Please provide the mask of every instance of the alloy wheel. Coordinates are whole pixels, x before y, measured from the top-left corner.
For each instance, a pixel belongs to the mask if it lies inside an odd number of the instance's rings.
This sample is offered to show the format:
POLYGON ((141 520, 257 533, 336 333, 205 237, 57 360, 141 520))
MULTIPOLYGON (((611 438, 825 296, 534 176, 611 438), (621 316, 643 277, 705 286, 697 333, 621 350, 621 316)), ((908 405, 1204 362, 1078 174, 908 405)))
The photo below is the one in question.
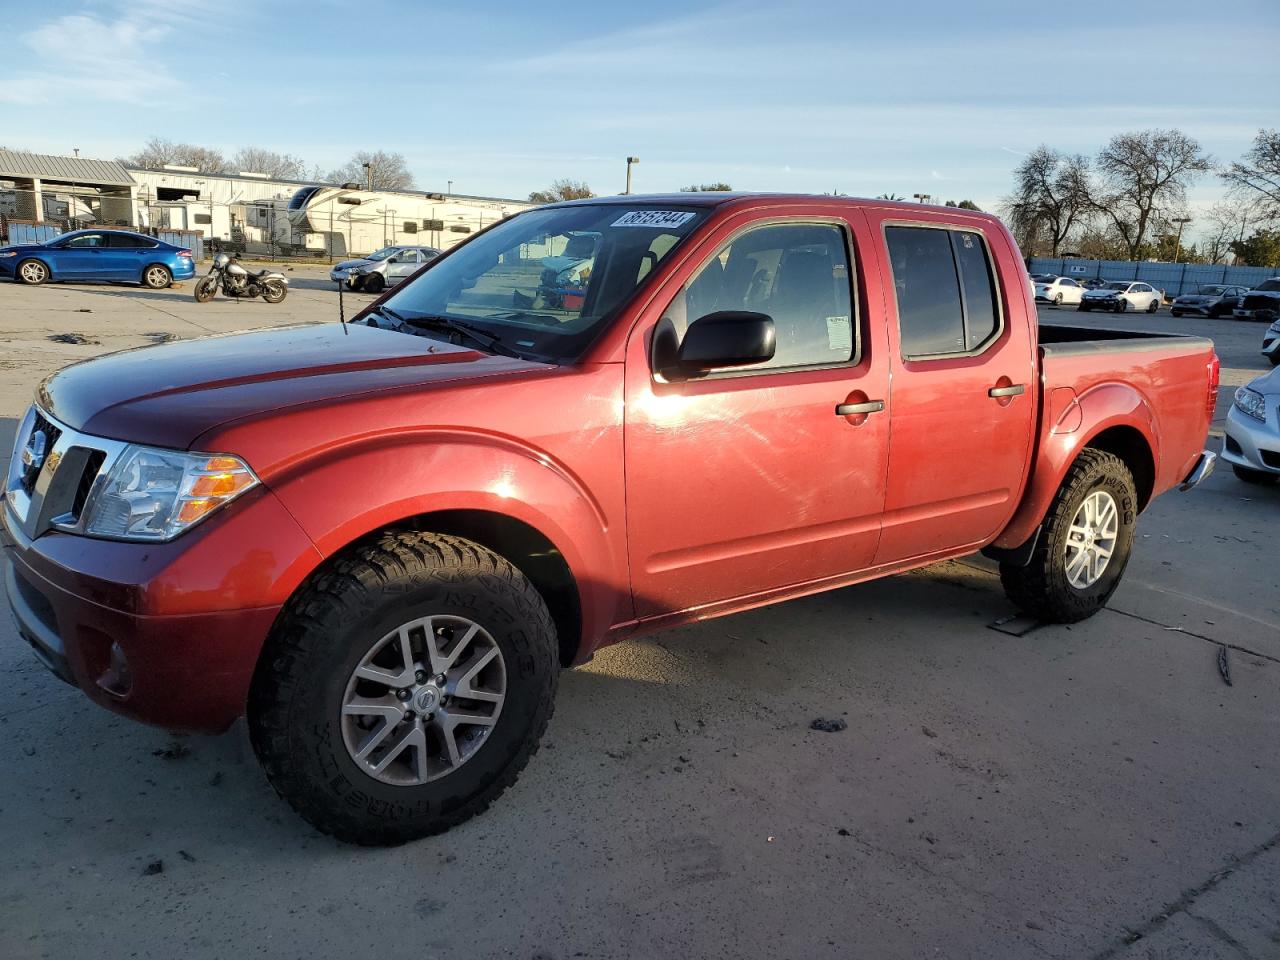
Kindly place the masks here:
POLYGON ((1072 587, 1083 590, 1095 585, 1108 567, 1115 548, 1119 530, 1119 512, 1114 498, 1106 490, 1096 490, 1085 498, 1072 521, 1067 534, 1065 572, 1072 587))
POLYGON ((507 692, 507 671, 501 650, 491 635, 478 624, 464 617, 440 615, 420 618, 401 625, 378 640, 363 657, 349 678, 343 698, 340 719, 344 743, 350 756, 366 774, 381 782, 403 786, 416 786, 450 774, 474 756, 498 721, 507 692))
POLYGON ((37 284, 41 283, 46 279, 47 273, 47 268, 42 264, 37 261, 29 261, 21 265, 20 270, 21 276, 24 281, 31 284, 37 284))

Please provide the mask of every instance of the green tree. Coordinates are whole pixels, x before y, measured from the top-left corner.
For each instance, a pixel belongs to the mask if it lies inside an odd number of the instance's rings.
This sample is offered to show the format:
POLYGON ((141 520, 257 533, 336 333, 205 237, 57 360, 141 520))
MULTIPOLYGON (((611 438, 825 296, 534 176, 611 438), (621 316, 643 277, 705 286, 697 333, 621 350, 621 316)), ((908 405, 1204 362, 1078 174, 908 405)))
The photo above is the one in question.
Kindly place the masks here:
POLYGON ((945 206, 955 208, 981 212, 981 208, 976 205, 973 201, 966 199, 958 202, 951 200, 946 201, 945 206))
POLYGON ((596 195, 584 181, 576 181, 568 179, 555 180, 546 190, 530 192, 529 200, 534 203, 544 204, 570 200, 591 198, 596 195))
POLYGON ((724 182, 717 182, 713 183, 696 184, 680 188, 682 192, 728 192, 733 190, 732 186, 724 182))
POLYGON ((891 201, 905 201, 906 197, 890 192, 877 195, 876 199, 891 201))
POLYGON ((1246 239, 1234 241, 1230 245, 1238 264, 1251 266, 1280 267, 1280 229, 1260 229, 1246 239))

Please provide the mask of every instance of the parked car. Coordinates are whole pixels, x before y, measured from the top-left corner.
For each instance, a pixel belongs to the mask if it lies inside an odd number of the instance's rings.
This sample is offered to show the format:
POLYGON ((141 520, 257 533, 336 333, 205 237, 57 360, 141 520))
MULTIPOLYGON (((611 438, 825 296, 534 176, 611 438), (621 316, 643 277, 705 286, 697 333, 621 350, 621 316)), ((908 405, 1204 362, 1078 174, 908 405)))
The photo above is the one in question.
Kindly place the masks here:
POLYGON ((538 207, 497 223, 341 326, 321 323, 166 344, 75 364, 46 379, 17 429, 3 510, 5 580, 20 632, 50 669, 111 710, 172 729, 219 731, 246 713, 252 744, 276 790, 318 829, 361 844, 396 843, 444 830, 482 811, 518 777, 547 725, 561 669, 620 639, 923 566, 986 548, 1013 604, 1045 622, 1078 622, 1106 605, 1128 562, 1139 513, 1160 493, 1197 484, 1215 463, 1204 447, 1219 382, 1210 340, 1039 324, 1014 238, 994 215, 848 198, 702 193, 652 198, 626 195, 538 207), (583 234, 600 238, 582 302, 514 306, 539 294, 544 257, 583 234))
POLYGON ((1231 314, 1235 307, 1238 299, 1247 292, 1244 287, 1220 284, 1205 284, 1198 287, 1195 292, 1178 296, 1172 302, 1170 312, 1175 318, 1186 314, 1193 314, 1216 318, 1231 314))
POLYGON ((1274 367, 1280 364, 1280 319, 1276 319, 1263 335, 1262 353, 1274 367))
POLYGON ((1034 288, 1034 296, 1036 301, 1049 302, 1059 305, 1066 303, 1071 304, 1080 302, 1084 290, 1075 280, 1064 277, 1054 277, 1049 280, 1036 281, 1034 288))
POLYGON ((1253 380, 1236 391, 1233 403, 1227 417, 1222 456, 1230 464, 1237 477, 1249 483, 1271 484, 1280 479, 1280 368, 1253 380))
POLYGON ((1084 293, 1077 309, 1087 312, 1093 309, 1105 309, 1117 312, 1136 311, 1157 312, 1162 300, 1162 294, 1148 284, 1135 281, 1111 281, 1102 286, 1084 293))
POLYGON ((192 251, 145 235, 121 230, 87 229, 66 233, 42 244, 0 246, 0 276, 31 285, 68 280, 136 282, 153 289, 167 288, 173 281, 190 279, 195 273, 192 251))
POLYGON ((1260 320, 1270 322, 1280 318, 1280 277, 1265 280, 1257 286, 1245 292, 1238 300, 1233 311, 1233 316, 1238 319, 1260 320))
POLYGON ((345 283, 351 289, 359 289, 374 293, 381 292, 386 286, 394 286, 432 260, 439 256, 441 251, 435 247, 398 245, 384 248, 363 258, 339 262, 331 271, 331 280, 345 283))

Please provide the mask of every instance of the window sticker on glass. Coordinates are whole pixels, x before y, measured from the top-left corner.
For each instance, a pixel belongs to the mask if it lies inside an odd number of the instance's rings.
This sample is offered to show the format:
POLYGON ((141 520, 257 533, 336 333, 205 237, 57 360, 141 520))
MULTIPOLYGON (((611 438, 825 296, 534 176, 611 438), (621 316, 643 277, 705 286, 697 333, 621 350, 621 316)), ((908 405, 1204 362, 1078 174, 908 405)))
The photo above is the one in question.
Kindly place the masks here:
POLYGON ((644 227, 648 228, 677 227, 687 222, 695 216, 694 212, 676 211, 642 210, 627 212, 610 225, 614 227, 644 227))
POLYGON ((839 351, 847 357, 852 349, 852 329, 849 316, 831 316, 826 318, 829 347, 831 351, 839 351))

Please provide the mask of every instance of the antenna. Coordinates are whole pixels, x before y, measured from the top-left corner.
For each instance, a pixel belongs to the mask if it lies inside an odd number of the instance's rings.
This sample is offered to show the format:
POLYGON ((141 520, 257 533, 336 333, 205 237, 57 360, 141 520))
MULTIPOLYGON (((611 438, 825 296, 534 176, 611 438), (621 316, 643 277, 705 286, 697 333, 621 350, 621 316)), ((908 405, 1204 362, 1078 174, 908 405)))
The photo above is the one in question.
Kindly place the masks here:
POLYGON ((346 327, 343 294, 344 280, 338 280, 337 283, 339 306, 339 314, 340 322, 344 335, 348 335, 347 325, 346 327))

